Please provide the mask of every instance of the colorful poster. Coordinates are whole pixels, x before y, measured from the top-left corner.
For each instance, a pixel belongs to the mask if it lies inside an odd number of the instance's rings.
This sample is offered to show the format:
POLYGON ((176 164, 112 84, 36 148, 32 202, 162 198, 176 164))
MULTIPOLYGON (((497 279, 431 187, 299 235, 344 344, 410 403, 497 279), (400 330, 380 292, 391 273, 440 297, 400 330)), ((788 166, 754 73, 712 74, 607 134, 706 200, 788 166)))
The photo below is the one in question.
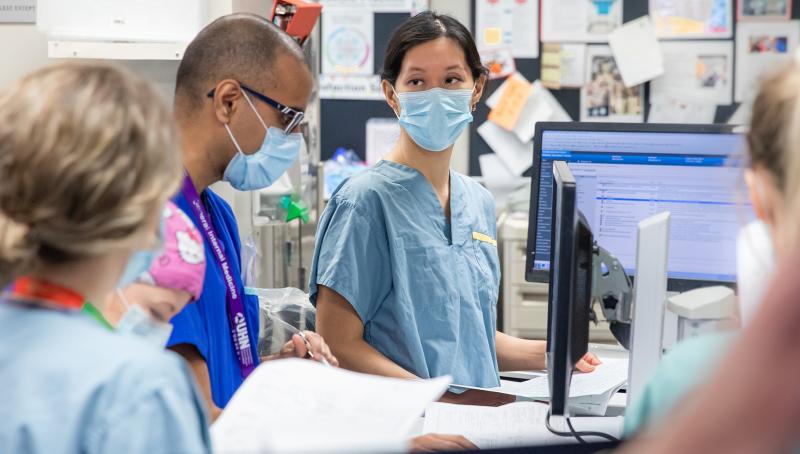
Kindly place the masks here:
POLYGON ((542 30, 542 42, 551 42, 603 43, 608 41, 608 36, 611 32, 622 24, 623 14, 623 0, 541 0, 542 30))
POLYGON ((580 121, 619 122, 644 122, 644 112, 643 85, 626 87, 609 46, 599 45, 594 45, 587 48, 587 61, 586 66, 587 72, 586 83, 581 92, 581 104, 580 121))
POLYGON ((792 12, 792 2, 788 0, 738 0, 738 19, 741 21, 786 20, 790 20, 792 12))
POLYGON ((734 47, 731 41, 672 41, 661 43, 665 64, 665 72, 663 76, 655 79, 651 82, 651 95, 655 96, 667 92, 680 92, 690 97, 708 99, 712 104, 727 105, 732 104, 733 96, 733 87, 734 47))
POLYGON ((785 22, 743 22, 737 25, 736 40, 737 64, 736 63, 735 101, 742 102, 755 97, 759 79, 764 72, 778 68, 780 64, 791 59, 797 50, 800 39, 800 21, 794 20, 785 22))
POLYGON ((351 75, 370 75, 374 73, 374 64, 373 60, 374 48, 374 14, 370 11, 346 8, 331 8, 322 12, 322 74, 351 75))
POLYGON ((656 29, 656 33, 659 38, 688 39, 731 38, 733 34, 733 0, 649 0, 649 10, 656 29))
POLYGON ((510 49, 515 58, 538 58, 539 54, 538 41, 538 0, 477 0, 475 9, 476 27, 475 36, 480 52, 500 48, 510 49))

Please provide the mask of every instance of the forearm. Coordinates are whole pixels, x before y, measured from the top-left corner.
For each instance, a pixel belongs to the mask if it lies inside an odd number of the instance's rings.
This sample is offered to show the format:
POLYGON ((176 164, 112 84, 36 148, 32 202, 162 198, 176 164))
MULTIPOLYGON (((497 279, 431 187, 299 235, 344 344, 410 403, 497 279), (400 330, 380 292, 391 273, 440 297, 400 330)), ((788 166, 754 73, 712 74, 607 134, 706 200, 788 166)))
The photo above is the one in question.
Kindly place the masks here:
POLYGON ((496 334, 496 349, 498 364, 500 371, 525 370, 544 370, 546 367, 546 341, 526 340, 510 336, 498 331, 496 334))
POLYGON ((340 367, 358 372, 389 377, 413 379, 418 377, 400 366, 379 352, 362 339, 334 340, 327 337, 330 346, 335 356, 339 359, 340 367))

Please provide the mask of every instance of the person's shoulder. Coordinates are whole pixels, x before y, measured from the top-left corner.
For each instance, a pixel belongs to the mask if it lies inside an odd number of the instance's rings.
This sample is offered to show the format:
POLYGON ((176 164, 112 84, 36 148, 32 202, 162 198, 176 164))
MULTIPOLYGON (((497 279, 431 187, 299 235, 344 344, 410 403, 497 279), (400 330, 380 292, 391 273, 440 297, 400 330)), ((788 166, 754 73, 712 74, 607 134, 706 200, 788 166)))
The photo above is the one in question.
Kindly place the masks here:
POLYGON ((733 332, 721 332, 696 337, 685 340, 679 343, 667 352, 662 360, 662 364, 664 371, 679 373, 686 370, 703 370, 712 368, 722 357, 727 347, 733 340, 736 334, 733 332))
POLYGON ((209 205, 221 210, 233 217, 233 211, 230 205, 223 197, 219 195, 210 188, 207 188, 204 192, 208 201, 209 205))

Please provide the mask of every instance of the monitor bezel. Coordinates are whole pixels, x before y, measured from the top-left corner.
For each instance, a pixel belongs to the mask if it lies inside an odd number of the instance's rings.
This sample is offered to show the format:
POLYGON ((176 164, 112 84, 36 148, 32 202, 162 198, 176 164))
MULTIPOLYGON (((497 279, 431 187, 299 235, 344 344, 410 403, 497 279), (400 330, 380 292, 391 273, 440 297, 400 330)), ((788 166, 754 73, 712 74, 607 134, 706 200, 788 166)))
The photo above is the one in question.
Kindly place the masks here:
MULTIPOLYGON (((549 277, 549 270, 534 270, 533 266, 538 219, 540 175, 541 170, 542 138, 544 131, 577 132, 665 133, 714 134, 742 134, 736 130, 741 126, 720 124, 708 125, 676 124, 611 123, 571 122, 538 122, 535 127, 533 161, 531 177, 531 193, 527 245, 526 252, 525 277, 526 281, 534 283, 548 283, 549 277)), ((685 279, 679 278, 668 278, 668 292, 683 292, 708 286, 721 285, 735 288, 735 282, 685 279)))

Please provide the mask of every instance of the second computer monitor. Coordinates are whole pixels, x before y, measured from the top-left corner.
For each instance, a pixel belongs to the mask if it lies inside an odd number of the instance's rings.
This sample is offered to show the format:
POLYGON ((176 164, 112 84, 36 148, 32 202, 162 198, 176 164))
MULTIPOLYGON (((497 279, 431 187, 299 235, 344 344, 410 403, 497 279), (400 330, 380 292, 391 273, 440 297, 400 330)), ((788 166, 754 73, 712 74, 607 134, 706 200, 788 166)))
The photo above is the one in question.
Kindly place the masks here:
POLYGON ((736 238, 739 228, 753 219, 739 165, 745 138, 727 126, 652 125, 581 123, 537 123, 533 165, 526 279, 533 282, 545 282, 549 279, 552 218, 552 162, 566 160, 577 181, 578 208, 587 218, 596 242, 616 256, 631 277, 635 272, 636 228, 639 221, 659 212, 668 211, 672 214, 668 271, 670 290, 683 291, 712 283, 734 284, 736 275, 736 238))

